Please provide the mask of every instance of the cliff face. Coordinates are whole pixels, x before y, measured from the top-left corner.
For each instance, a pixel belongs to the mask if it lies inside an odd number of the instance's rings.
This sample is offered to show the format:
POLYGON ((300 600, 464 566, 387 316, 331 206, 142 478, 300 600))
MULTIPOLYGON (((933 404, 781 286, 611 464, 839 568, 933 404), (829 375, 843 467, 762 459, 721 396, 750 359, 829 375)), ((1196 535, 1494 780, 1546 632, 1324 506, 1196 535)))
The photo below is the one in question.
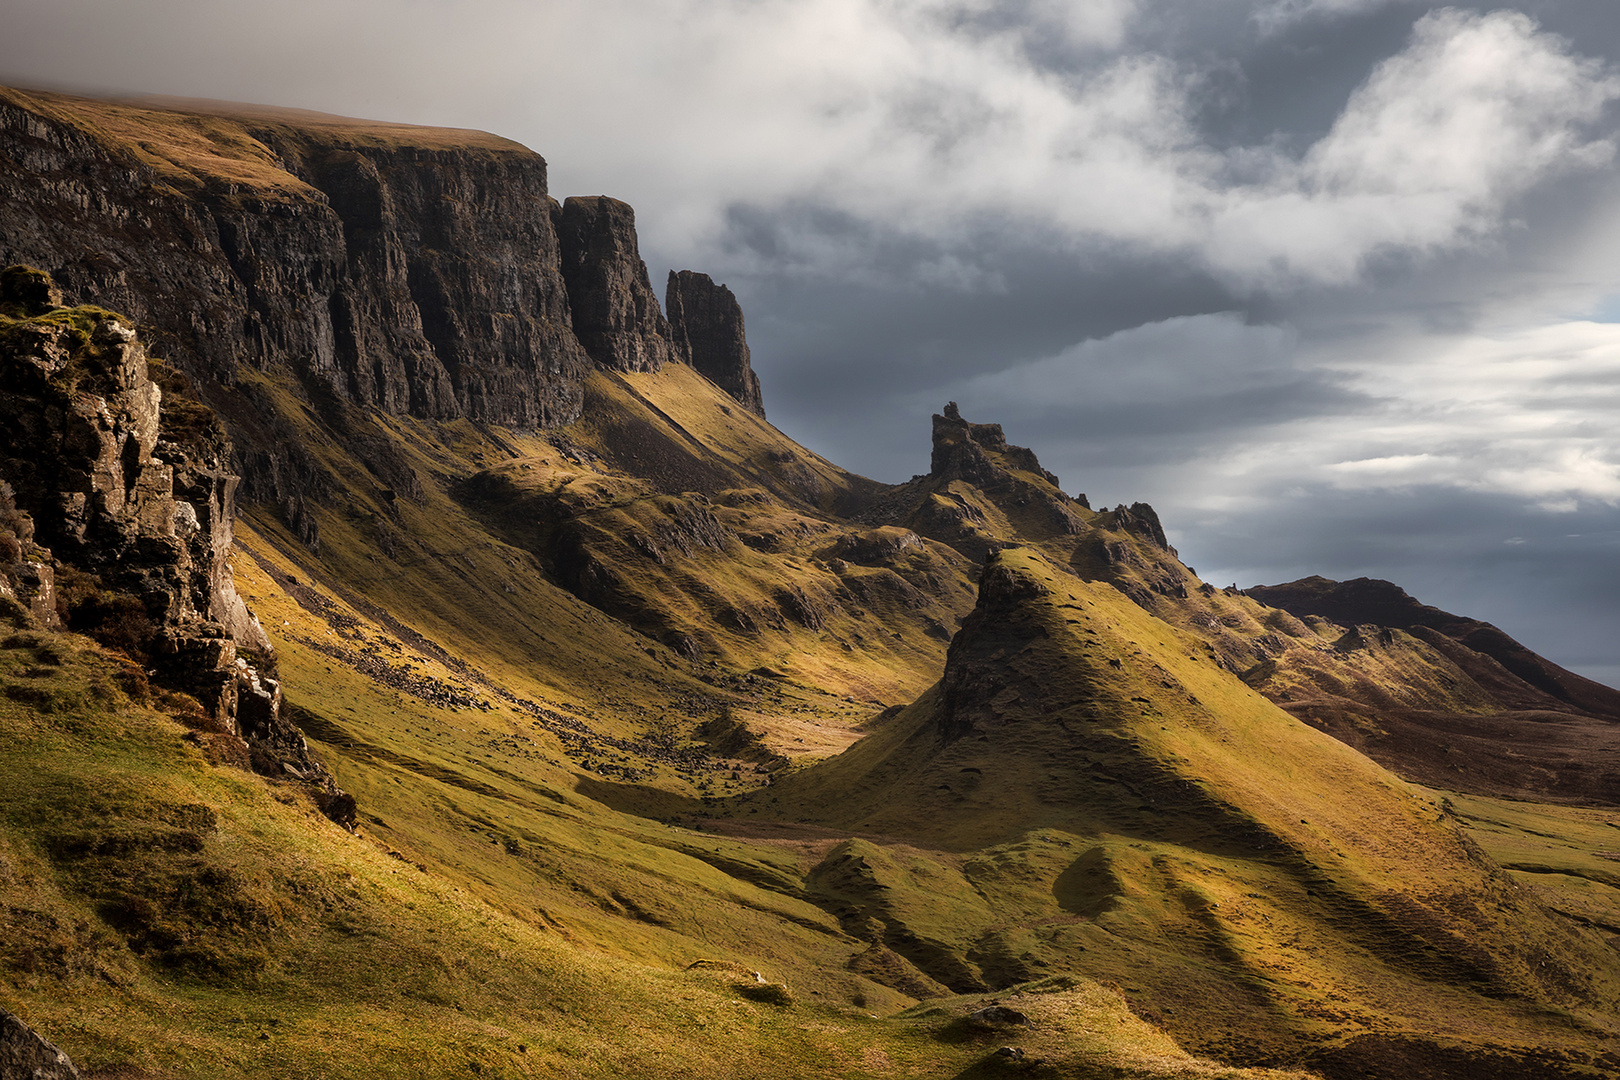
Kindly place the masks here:
MULTIPOLYGON (((329 311, 333 367, 326 373, 339 393, 390 412, 437 418, 456 417, 522 427, 553 426, 577 417, 587 359, 569 329, 569 304, 562 279, 543 159, 528 153, 333 145, 308 135, 266 131, 262 137, 279 151, 291 170, 324 194, 340 228, 337 267, 316 273, 335 282, 324 307, 329 311)), ((249 243, 236 261, 248 283, 286 262, 275 250, 260 254, 249 243)))
POLYGON ((757 415, 765 417, 760 383, 751 366, 742 311, 734 295, 725 285, 716 285, 708 275, 687 270, 678 272, 671 270, 668 280, 665 305, 677 353, 699 372, 757 415))
POLYGON ((671 347, 669 324, 660 310, 646 267, 639 254, 632 207, 605 196, 568 198, 554 217, 561 240, 562 270, 572 308, 573 330, 591 358, 602 367, 622 371, 658 371, 664 363, 677 358, 671 347))
POLYGON ((561 208, 548 196, 545 160, 517 144, 478 133, 392 127, 251 111, 232 116, 186 113, 0 90, 0 260, 51 270, 71 302, 95 301, 154 328, 153 345, 202 383, 231 384, 239 367, 290 369, 312 390, 394 414, 541 428, 577 419, 590 361, 628 371, 655 370, 672 357, 668 329, 637 251, 632 210, 607 198, 576 199, 561 208))

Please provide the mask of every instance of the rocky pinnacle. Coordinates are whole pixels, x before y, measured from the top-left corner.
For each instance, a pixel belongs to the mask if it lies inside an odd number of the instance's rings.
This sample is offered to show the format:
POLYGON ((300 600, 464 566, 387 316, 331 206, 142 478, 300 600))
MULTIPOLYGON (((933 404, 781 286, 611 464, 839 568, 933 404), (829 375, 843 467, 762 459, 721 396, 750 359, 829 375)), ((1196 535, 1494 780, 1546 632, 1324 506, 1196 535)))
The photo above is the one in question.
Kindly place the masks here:
POLYGON ((668 280, 665 305, 677 354, 701 374, 757 415, 765 416, 759 380, 751 368, 742 310, 733 293, 724 284, 715 284, 708 275, 688 270, 671 271, 668 280))

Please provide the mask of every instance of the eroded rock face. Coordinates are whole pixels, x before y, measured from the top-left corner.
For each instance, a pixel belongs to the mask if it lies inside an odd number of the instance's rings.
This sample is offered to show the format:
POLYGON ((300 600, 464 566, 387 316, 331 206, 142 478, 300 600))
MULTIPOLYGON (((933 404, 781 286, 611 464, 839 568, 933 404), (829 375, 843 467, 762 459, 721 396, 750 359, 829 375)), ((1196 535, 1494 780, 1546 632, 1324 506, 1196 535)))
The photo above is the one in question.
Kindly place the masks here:
MULTIPOLYGON (((984 486, 1001 481, 1008 467, 1037 474, 1057 488, 1059 481, 1055 475, 1041 467, 1032 449, 1009 445, 999 424, 975 424, 962 419, 956 402, 948 402, 942 414, 935 414, 932 419, 933 426, 930 476, 942 479, 957 479, 984 486), (990 454, 998 455, 1003 461, 992 461, 990 454)), ((1083 495, 1075 501, 1085 504, 1083 495)))
POLYGON ((708 275, 688 270, 678 272, 671 270, 667 283, 665 307, 677 355, 755 414, 765 417, 759 380, 751 368, 742 309, 728 287, 715 284, 708 275))
POLYGON ((293 727, 281 718, 279 688, 238 655, 238 646, 268 658, 271 642, 236 593, 228 560, 234 539, 234 499, 238 478, 229 470, 230 446, 222 428, 206 406, 179 393, 184 383, 168 378, 174 395, 166 402, 140 338, 121 317, 96 307, 50 308, 54 294, 9 286, 38 280, 14 268, 0 279, 0 415, 8 418, 0 428, 0 575, 13 602, 28 609, 35 622, 53 626, 65 610, 70 624, 140 658, 163 685, 192 694, 219 730, 247 738, 259 770, 311 782, 329 800, 341 794, 293 727), (57 595, 63 573, 72 578, 74 596, 57 595))
POLYGON ((671 345, 670 327, 660 309, 637 244, 633 209, 627 204, 604 196, 567 198, 555 217, 561 246, 562 272, 567 288, 574 332, 590 358, 606 369, 633 372, 656 371, 676 357, 671 345))
MULTIPOLYGON (((229 447, 219 426, 210 419, 189 432, 163 427, 162 393, 150 377, 146 349, 120 318, 95 308, 29 310, 30 318, 10 319, 0 329, 0 410, 9 420, 0 431, 0 474, 13 486, 17 506, 31 515, 35 543, 113 588, 137 597, 151 623, 166 630, 165 656, 182 642, 221 641, 221 645, 195 646, 234 655, 234 641, 264 651, 270 644, 236 595, 228 566, 237 479, 228 469, 229 447)), ((229 710, 224 688, 205 690, 205 705, 229 710)), ((12 310, 26 309, 12 296, 12 310)))
POLYGON ((196 381, 230 384, 240 366, 291 369, 310 386, 385 412, 431 418, 461 417, 520 427, 553 426, 578 418, 588 361, 572 332, 543 158, 517 145, 493 140, 451 148, 353 137, 343 129, 242 121, 284 175, 275 185, 236 184, 201 175, 185 191, 131 154, 90 135, 48 97, 0 91, 0 260, 50 268, 70 302, 100 302, 163 330, 164 353, 196 381))
POLYGON ((1116 528, 1149 541, 1174 556, 1176 551, 1169 543, 1157 513, 1150 505, 1144 502, 1136 502, 1127 507, 1122 504, 1118 505, 1103 523, 1106 527, 1116 528))

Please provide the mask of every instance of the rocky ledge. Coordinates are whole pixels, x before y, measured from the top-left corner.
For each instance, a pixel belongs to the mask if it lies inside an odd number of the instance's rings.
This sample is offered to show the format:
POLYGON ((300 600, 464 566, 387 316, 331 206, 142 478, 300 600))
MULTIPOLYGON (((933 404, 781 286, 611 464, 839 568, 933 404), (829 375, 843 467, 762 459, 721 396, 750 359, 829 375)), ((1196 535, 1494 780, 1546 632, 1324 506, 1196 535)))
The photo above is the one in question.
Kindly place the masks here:
POLYGON ((0 412, 12 419, 0 429, 0 596, 13 623, 81 631, 124 654, 160 685, 195 698, 204 731, 242 741, 237 758, 251 761, 257 771, 311 782, 324 809, 343 823, 353 823, 353 802, 312 757, 300 733, 281 714, 281 688, 267 672, 274 659, 270 642, 235 590, 228 561, 234 537, 234 501, 238 478, 229 471, 230 447, 222 428, 207 407, 185 394, 185 379, 150 359, 136 332, 119 315, 93 306, 61 307, 61 295, 47 274, 15 265, 0 272, 0 412))
POLYGON ((665 305, 677 354, 696 370, 762 419, 765 413, 759 379, 752 369, 742 310, 731 290, 724 285, 714 283, 708 275, 688 270, 671 271, 668 279, 665 305))

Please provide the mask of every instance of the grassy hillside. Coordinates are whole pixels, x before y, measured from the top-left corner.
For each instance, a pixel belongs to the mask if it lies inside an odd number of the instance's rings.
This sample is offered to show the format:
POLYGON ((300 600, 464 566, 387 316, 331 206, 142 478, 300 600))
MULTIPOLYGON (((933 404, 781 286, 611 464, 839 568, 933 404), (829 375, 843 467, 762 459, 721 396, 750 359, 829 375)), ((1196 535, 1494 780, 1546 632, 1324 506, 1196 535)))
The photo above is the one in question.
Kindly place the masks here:
MULTIPOLYGON (((246 772, 242 747, 183 695, 155 691, 129 659, 14 617, 0 655, 0 1000, 107 1079, 252 1076, 817 1077, 1591 1077, 1620 1075, 1613 1002, 1620 999, 1620 847, 1599 769, 1528 767, 1513 738, 1565 731, 1569 759, 1599 744, 1595 717, 1534 700, 1507 667, 1445 635, 1295 615, 1201 581, 1175 554, 1150 506, 1092 510, 991 425, 938 417, 933 471, 904 485, 877 485, 805 451, 682 364, 653 373, 589 375, 581 420, 544 433, 386 415, 311 390, 286 369, 243 365, 213 392, 249 477, 234 566, 236 587, 265 625, 291 715, 360 809, 353 833, 323 818, 302 785, 246 772), (1491 797, 1553 794, 1568 806, 1491 797)), ((494 137, 192 103, 107 104, 52 97, 47 104, 143 162, 163 184, 307 198, 251 131, 336 131, 357 143, 517 152, 494 137)))
MULTIPOLYGON (((836 960, 838 934, 813 910, 714 870, 708 860, 760 858, 755 874, 771 874, 771 850, 672 829, 660 847, 636 835, 658 829, 534 781, 526 788, 449 755, 410 762, 332 755, 373 813, 357 835, 323 818, 298 784, 273 782, 209 759, 193 705, 177 695, 150 696, 139 674, 80 637, 26 630, 0 641, 0 924, 2 1003, 65 1046, 87 1074, 124 1077, 371 1076, 884 1076, 977 1075, 1010 1038, 1052 1076, 1295 1076, 1232 1069, 1193 1059, 1129 1011, 1119 994, 1082 978, 1050 979, 1022 989, 1014 999, 1036 1025, 1013 1036, 962 1022, 976 999, 878 1020, 906 999, 854 990, 836 960), (742 965, 627 910, 638 885, 670 912, 687 904, 704 913, 711 937, 743 939, 746 911, 776 939, 742 965), (817 961, 833 974, 823 983, 777 981, 817 961), (497 865, 528 861, 534 878, 520 886, 497 865), (392 844, 408 833, 420 847, 408 854, 392 844), (594 932, 616 941, 612 950, 586 940, 594 932)), ((353 694, 356 713, 381 713, 381 705, 353 694)))
POLYGON ((943 683, 840 758, 742 800, 741 814, 769 812, 866 836, 833 849, 812 880, 849 929, 863 925, 928 976, 959 991, 1059 970, 1119 981, 1144 1012, 1205 1051, 1255 1062, 1296 1055, 1337 1071, 1366 1052, 1407 1069, 1442 1050, 1460 1057, 1535 1050, 1594 1062, 1616 1031, 1606 1003, 1620 990, 1612 949, 1594 929, 1559 918, 1481 853, 1457 822, 1453 805, 1398 780, 1342 744, 1293 720, 1218 667, 1209 644, 1152 619, 1109 586, 1076 581, 1029 549, 1008 549, 987 568, 981 605, 955 640, 943 683))

